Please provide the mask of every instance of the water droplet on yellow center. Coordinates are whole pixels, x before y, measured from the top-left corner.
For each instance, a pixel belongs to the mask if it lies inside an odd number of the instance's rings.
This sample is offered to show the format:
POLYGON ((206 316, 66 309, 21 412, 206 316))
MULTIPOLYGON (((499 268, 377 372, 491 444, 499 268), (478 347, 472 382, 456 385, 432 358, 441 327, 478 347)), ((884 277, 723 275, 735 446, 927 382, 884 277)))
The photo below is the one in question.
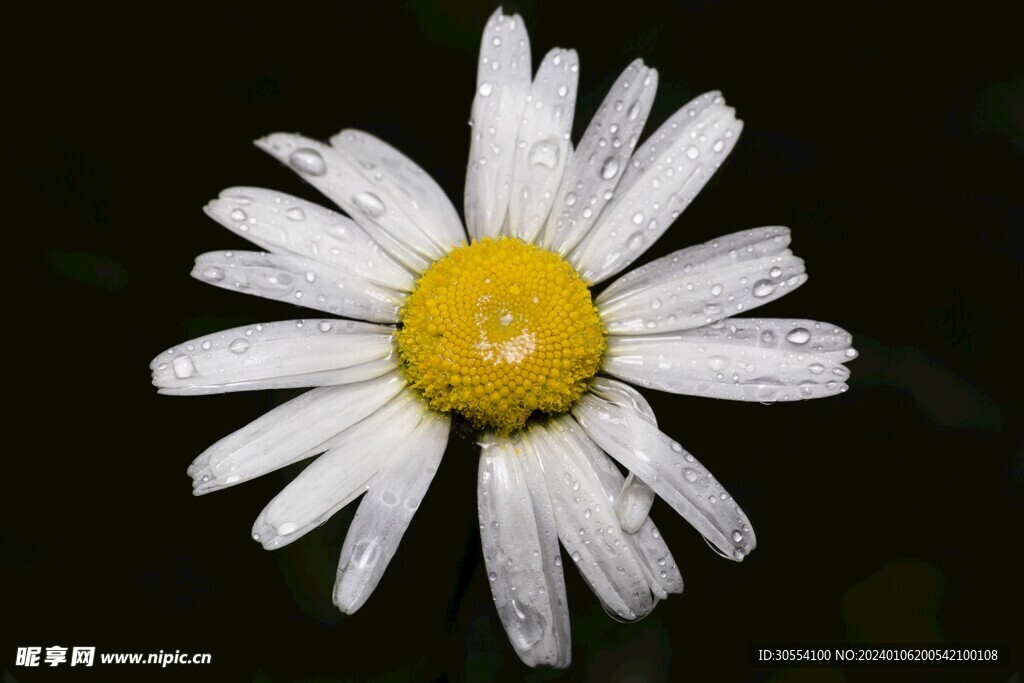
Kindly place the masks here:
POLYGON ((462 413, 478 427, 505 434, 523 425, 532 412, 558 413, 568 410, 586 388, 586 381, 598 371, 605 347, 604 328, 586 285, 572 267, 556 254, 513 238, 488 239, 455 249, 422 274, 401 312, 402 327, 396 335, 407 378, 436 411, 462 413))

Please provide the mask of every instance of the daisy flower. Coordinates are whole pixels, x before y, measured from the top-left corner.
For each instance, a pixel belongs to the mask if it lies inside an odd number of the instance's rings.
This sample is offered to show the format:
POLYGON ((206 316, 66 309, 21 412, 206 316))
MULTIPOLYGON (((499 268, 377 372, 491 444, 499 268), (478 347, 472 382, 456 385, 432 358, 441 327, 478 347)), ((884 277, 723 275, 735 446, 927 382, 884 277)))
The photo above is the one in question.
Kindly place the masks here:
POLYGON ((688 102, 637 148, 656 90, 657 73, 637 59, 619 76, 574 150, 571 139, 579 64, 574 50, 552 49, 533 76, 529 40, 522 19, 497 11, 484 29, 472 113, 464 224, 441 188, 414 162, 370 134, 346 129, 325 144, 296 134, 275 133, 255 143, 339 205, 345 215, 276 191, 245 187, 229 188, 206 207, 207 214, 264 251, 220 251, 199 256, 192 276, 219 287, 289 302, 336 316, 252 325, 192 340, 161 353, 152 363, 153 381, 162 394, 189 395, 273 388, 314 387, 210 447, 189 466, 196 495, 219 490, 319 454, 258 516, 251 535, 268 550, 292 543, 362 495, 341 554, 333 600, 347 614, 361 607, 378 583, 439 467, 453 419, 465 420, 481 433, 477 497, 482 546, 495 606, 517 655, 528 665, 569 665, 570 629, 559 542, 609 612, 626 621, 644 617, 659 600, 682 590, 682 578, 649 513, 656 494, 691 523, 722 556, 740 561, 755 548, 754 529, 738 505, 704 467, 659 427, 650 405, 626 382, 661 391, 744 401, 774 402, 831 396, 846 390, 846 362, 855 356, 848 333, 825 322, 733 317, 777 298, 806 282, 803 262, 789 250, 790 232, 781 226, 742 231, 659 258, 616 279, 593 299, 589 288, 613 278, 639 258, 676 219, 727 157, 743 127, 717 91, 688 102))

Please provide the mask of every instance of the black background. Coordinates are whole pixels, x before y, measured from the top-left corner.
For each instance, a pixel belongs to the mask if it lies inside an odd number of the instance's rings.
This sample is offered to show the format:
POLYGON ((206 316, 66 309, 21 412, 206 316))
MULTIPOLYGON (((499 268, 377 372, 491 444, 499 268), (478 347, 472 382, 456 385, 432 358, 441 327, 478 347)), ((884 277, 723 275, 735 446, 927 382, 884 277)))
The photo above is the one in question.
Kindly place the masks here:
POLYGON ((230 326, 308 315, 300 309, 211 288, 187 277, 195 254, 246 245, 202 215, 199 208, 226 186, 251 184, 317 199, 316 192, 249 143, 269 131, 299 131, 322 140, 344 127, 362 128, 392 143, 427 168, 460 208, 479 33, 495 4, 452 1, 184 8, 176 4, 113 11, 42 6, 7 23, 7 164, 15 184, 8 194, 7 258, 16 268, 8 287, 6 429, 3 536, 5 679, 288 680, 571 678, 586 680, 1010 680, 1021 659, 995 669, 885 670, 754 668, 750 648, 762 643, 1000 643, 1005 657, 1020 644, 1022 479, 1020 314, 1024 93, 1019 45, 1009 14, 975 2, 947 12, 929 4, 738 3, 506 4, 525 15, 536 65, 552 46, 576 47, 582 61, 576 140, 619 71, 637 55, 659 70, 661 85, 647 131, 703 90, 721 88, 747 125, 729 162, 644 260, 733 231, 763 225, 789 225, 810 283, 757 314, 825 320, 850 329, 860 352, 847 394, 826 401, 768 406, 647 393, 664 429, 704 462, 743 505, 758 533, 759 549, 741 565, 720 559, 661 501, 653 511, 686 579, 686 588, 637 625, 613 622, 567 562, 574 663, 569 672, 529 671, 518 662, 493 611, 477 536, 474 445, 457 435, 385 578, 360 613, 345 617, 330 602, 337 557, 355 505, 293 545, 269 554, 248 538, 254 516, 302 465, 214 495, 193 499, 184 467, 206 446, 291 396, 282 391, 182 399, 158 396, 149 384, 148 361, 167 346, 230 326), (14 665, 17 646, 95 646, 101 652, 211 652, 211 667, 28 670, 14 665))

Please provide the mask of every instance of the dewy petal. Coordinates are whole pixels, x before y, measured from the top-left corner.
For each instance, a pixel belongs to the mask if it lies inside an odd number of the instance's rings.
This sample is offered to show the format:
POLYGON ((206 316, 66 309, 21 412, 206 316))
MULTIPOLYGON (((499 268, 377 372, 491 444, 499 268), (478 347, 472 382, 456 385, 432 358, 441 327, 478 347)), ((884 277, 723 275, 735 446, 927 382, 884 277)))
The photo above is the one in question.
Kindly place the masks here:
MULTIPOLYGON (((652 489, 633 473, 629 473, 615 500, 615 509, 623 529, 630 533, 636 533, 648 517, 655 495, 652 489)), ((626 402, 653 426, 657 427, 657 421, 653 409, 641 394, 628 385, 601 377, 596 377, 591 380, 591 387, 603 394, 614 394, 618 400, 626 402)))
POLYGON ((537 424, 530 427, 523 439, 543 466, 544 476, 554 509, 559 538, 596 595, 607 608, 623 619, 632 621, 647 615, 655 605, 641 564, 619 523, 597 476, 587 459, 574 450, 565 447, 563 440, 549 433, 544 426, 537 424))
POLYGON ((595 377, 590 380, 590 387, 604 396, 611 395, 615 397, 616 402, 626 403, 644 419, 649 422, 652 426, 657 427, 657 421, 655 413, 647 400, 635 389, 627 384, 604 377, 595 377))
POLYGON ((570 261, 585 279, 597 283, 624 269, 652 245, 689 204, 730 153, 742 129, 742 122, 735 119, 735 110, 726 106, 719 92, 712 92, 698 97, 673 115, 635 154, 616 192, 615 198, 583 241, 569 256, 570 261))
POLYGON ((333 597, 334 603, 345 613, 352 614, 363 605, 374 590, 395 553, 400 542, 433 479, 445 450, 451 418, 445 414, 430 412, 425 414, 408 447, 402 446, 391 461, 369 485, 369 489, 361 502, 346 536, 341 555, 333 597))
POLYGON ((351 321, 314 319, 265 323, 235 328, 191 340, 162 353, 152 361, 153 383, 163 394, 194 395, 258 389, 307 387, 352 383, 384 375, 396 368, 393 328, 351 321))
POLYGON ((615 281, 596 298, 595 303, 610 334, 642 334, 691 329, 710 324, 734 314, 755 308, 789 293, 805 282, 804 263, 789 250, 790 232, 786 227, 764 227, 726 235, 704 244, 677 251, 631 271, 615 281))
POLYGON ((372 479, 393 460, 396 453, 406 449, 422 454, 432 452, 434 441, 424 438, 432 423, 432 415, 412 392, 401 392, 381 409, 342 432, 332 448, 315 460, 272 500, 260 514, 252 529, 253 537, 267 549, 275 549, 291 543, 325 521, 368 489, 372 479))
MULTIPOLYGON (((664 599, 671 593, 680 593, 683 589, 683 582, 670 551, 650 517, 647 517, 637 532, 625 534, 625 538, 642 562, 646 577, 652 593, 660 599, 664 599)), ((608 455, 592 441, 570 415, 565 414, 548 422, 548 433, 563 440, 565 447, 588 459, 600 483, 606 500, 611 504, 616 500, 616 495, 624 486, 622 473, 608 455)))
POLYGON ((477 90, 472 104, 471 123, 471 142, 465 190, 465 215, 468 232, 474 241, 499 235, 505 222, 511 193, 515 148, 522 114, 530 88, 532 70, 529 39, 524 23, 519 15, 507 16, 499 8, 489 19, 482 36, 477 78, 477 90))
POLYGON ((446 251, 466 241, 466 234, 456 210, 443 190, 425 170, 398 150, 372 135, 358 130, 348 129, 340 132, 330 139, 331 145, 365 171, 364 177, 371 183, 374 192, 390 206, 394 205, 401 214, 409 217, 433 243, 446 251))
POLYGON ((597 220, 622 179, 653 102, 657 85, 657 71, 647 68, 639 58, 631 64, 616 81, 590 123, 565 170, 549 218, 538 242, 543 246, 564 256, 584 237, 597 220))
POLYGON ((748 520, 740 508, 705 468, 676 442, 651 425, 626 403, 619 403, 588 393, 583 396, 573 409, 573 414, 589 437, 625 467, 641 476, 660 496, 703 535, 725 557, 740 561, 755 548, 756 541, 748 520))
POLYGON ((336 435, 379 409, 405 387, 406 383, 401 374, 396 371, 379 378, 347 385, 317 388, 279 406, 251 423, 220 440, 198 456, 188 469, 188 474, 193 478, 194 494, 200 495, 246 481, 291 464, 326 449, 323 444, 336 435))
POLYGON ((554 516, 539 463, 530 449, 520 447, 510 439, 487 435, 482 443, 478 477, 478 511, 483 552, 492 594, 500 619, 517 654, 529 666, 545 665, 564 667, 570 664, 570 630, 567 603, 554 516))
POLYGON ((668 392, 734 400, 767 402, 822 398, 845 391, 849 371, 842 363, 856 355, 849 356, 850 334, 828 323, 804 320, 772 319, 727 319, 713 325, 686 331, 644 336, 609 335, 603 371, 635 384, 668 392))
POLYGON ((511 197, 509 207, 508 234, 531 244, 546 221, 571 151, 570 139, 575 108, 578 79, 579 63, 575 50, 554 49, 547 54, 538 70, 523 110, 516 148, 511 197))
POLYGON ((420 273, 448 251, 420 229, 414 219, 403 210, 406 202, 400 201, 386 191, 374 177, 372 169, 363 168, 349 155, 321 142, 297 134, 275 133, 255 141, 256 145, 289 167, 344 210, 376 241, 393 257, 415 273, 420 273))
POLYGON ((623 529, 629 533, 636 533, 648 517, 655 497, 653 490, 644 482, 631 472, 627 477, 615 501, 614 508, 623 529))
POLYGON ((382 323, 398 322, 398 312, 405 300, 405 293, 368 282, 360 277, 312 260, 286 254, 242 251, 218 251, 200 255, 197 259, 191 275, 200 281, 233 291, 277 300, 341 316, 382 323))
POLYGON ((253 187, 234 187, 225 190, 204 208, 206 213, 225 227, 269 252, 307 258, 350 274, 380 286, 402 291, 411 291, 416 283, 413 275, 398 263, 357 224, 347 217, 318 205, 284 193, 253 187))

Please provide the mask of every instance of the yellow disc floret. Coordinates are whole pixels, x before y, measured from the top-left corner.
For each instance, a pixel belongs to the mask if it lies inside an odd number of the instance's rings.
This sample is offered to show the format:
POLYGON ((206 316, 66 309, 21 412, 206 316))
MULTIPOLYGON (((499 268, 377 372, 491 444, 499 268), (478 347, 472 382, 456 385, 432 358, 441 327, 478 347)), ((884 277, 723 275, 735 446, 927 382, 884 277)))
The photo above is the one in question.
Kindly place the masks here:
POLYGON ((586 388, 586 381, 597 372, 605 348, 604 329, 585 283, 571 266, 557 255, 513 238, 488 239, 456 249, 435 263, 421 276, 401 312, 402 327, 396 334, 408 382, 422 393, 434 410, 459 412, 479 427, 505 434, 523 425, 532 412, 560 413, 566 411, 586 388))

